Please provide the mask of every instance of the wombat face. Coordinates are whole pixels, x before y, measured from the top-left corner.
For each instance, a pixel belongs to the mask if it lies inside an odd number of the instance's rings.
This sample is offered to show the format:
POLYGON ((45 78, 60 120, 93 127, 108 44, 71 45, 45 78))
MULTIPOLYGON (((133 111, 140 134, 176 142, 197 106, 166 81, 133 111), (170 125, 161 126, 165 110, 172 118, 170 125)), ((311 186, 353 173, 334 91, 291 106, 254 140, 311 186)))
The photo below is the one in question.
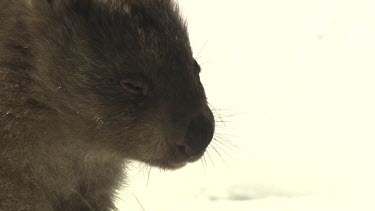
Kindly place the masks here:
POLYGON ((97 137, 86 144, 100 144, 129 158, 145 162, 158 167, 171 169, 178 168, 201 157, 212 138, 214 131, 214 119, 211 111, 207 105, 205 93, 199 77, 200 67, 192 56, 186 28, 178 13, 176 6, 169 0, 140 0, 136 1, 126 0, 111 1, 87 0, 47 1, 35 0, 30 4, 35 14, 30 23, 31 29, 35 35, 35 64, 37 71, 33 76, 36 82, 35 91, 38 99, 58 111, 68 119, 84 118, 96 127, 92 132, 97 137))

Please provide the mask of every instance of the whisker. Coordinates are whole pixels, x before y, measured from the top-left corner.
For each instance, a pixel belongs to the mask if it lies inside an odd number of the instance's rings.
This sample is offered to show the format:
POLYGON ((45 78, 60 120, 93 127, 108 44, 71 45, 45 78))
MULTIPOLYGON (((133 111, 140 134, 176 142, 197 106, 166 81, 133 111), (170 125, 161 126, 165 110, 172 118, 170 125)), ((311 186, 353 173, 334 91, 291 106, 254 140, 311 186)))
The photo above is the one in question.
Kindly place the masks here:
POLYGON ((215 167, 215 165, 210 155, 209 151, 206 151, 208 157, 214 167, 215 167))
MULTIPOLYGON (((224 154, 225 152, 225 155, 231 157, 229 158, 233 158, 232 155, 225 150, 223 149, 221 145, 216 144, 215 146, 217 147, 216 150, 220 149, 224 154)), ((211 144, 213 145, 211 146, 214 146, 215 142, 211 144)))
POLYGON ((144 172, 143 171, 147 166, 147 165, 142 163, 142 164, 139 163, 138 165, 142 165, 141 166, 141 167, 135 175, 133 175, 133 179, 134 178, 140 174, 140 172, 144 172))
POLYGON ((227 142, 233 143, 231 142, 233 141, 228 141, 232 138, 238 138, 238 136, 234 135, 227 134, 225 133, 215 132, 214 137, 217 137, 221 139, 226 141, 227 142))
POLYGON ((229 166, 228 165, 221 154, 222 153, 218 153, 220 152, 215 148, 216 147, 212 145, 209 147, 213 147, 212 148, 219 156, 222 161, 225 165, 225 166, 229 166))
POLYGON ((215 152, 220 156, 218 157, 222 157, 222 156, 218 151, 213 145, 210 145, 210 147, 212 147, 215 152))
POLYGON ((202 166, 203 170, 205 170, 204 163, 203 164, 204 154, 201 160, 200 158, 200 162, 202 166))
POLYGON ((203 158, 204 164, 204 169, 207 169, 207 163, 205 155, 201 158, 203 158))
POLYGON ((197 59, 200 55, 201 53, 206 46, 208 42, 208 39, 201 48, 198 53, 196 57, 194 58, 197 59))
POLYGON ((135 194, 132 194, 133 196, 136 200, 140 207, 141 207, 142 211, 146 211, 142 204, 138 198, 135 194))
POLYGON ((235 137, 239 137, 237 136, 232 134, 217 132, 215 132, 216 135, 220 135, 221 137, 230 138, 228 137, 224 137, 227 136, 231 136, 232 138, 235 137))
POLYGON ((149 166, 149 169, 147 177, 147 182, 146 184, 148 187, 150 178, 152 168, 153 167, 149 166))
POLYGON ((234 149, 232 148, 239 149, 239 147, 235 144, 227 140, 220 137, 217 137, 217 136, 213 138, 215 142, 219 143, 220 144, 225 147, 228 147, 230 149, 234 149))

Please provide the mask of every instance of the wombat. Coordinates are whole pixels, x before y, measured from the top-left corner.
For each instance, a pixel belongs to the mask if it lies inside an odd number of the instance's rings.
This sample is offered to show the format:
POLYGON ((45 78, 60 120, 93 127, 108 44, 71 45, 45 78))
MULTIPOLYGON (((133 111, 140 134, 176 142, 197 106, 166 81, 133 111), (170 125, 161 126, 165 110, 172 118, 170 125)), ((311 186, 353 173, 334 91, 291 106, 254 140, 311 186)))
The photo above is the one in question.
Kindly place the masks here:
POLYGON ((199 77, 200 67, 192 55, 186 24, 179 14, 177 5, 171 0, 0 0, 0 211, 27 210, 43 211, 48 210, 115 210, 114 198, 120 185, 126 181, 126 164, 133 159, 164 169, 176 169, 197 160, 203 155, 213 136, 215 127, 213 115, 207 104, 206 96, 199 77))

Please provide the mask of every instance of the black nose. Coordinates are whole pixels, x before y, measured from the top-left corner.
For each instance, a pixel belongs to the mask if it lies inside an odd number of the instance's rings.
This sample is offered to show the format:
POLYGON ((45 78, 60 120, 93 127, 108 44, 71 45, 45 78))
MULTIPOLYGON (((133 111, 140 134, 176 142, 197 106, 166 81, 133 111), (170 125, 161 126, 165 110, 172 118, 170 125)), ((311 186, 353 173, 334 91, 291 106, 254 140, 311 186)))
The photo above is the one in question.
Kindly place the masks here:
POLYGON ((188 126, 187 131, 185 138, 184 143, 181 147, 183 147, 185 152, 189 157, 193 157, 203 152, 212 140, 214 132, 214 128, 213 117, 212 118, 208 118, 203 115, 199 115, 191 120, 188 126))

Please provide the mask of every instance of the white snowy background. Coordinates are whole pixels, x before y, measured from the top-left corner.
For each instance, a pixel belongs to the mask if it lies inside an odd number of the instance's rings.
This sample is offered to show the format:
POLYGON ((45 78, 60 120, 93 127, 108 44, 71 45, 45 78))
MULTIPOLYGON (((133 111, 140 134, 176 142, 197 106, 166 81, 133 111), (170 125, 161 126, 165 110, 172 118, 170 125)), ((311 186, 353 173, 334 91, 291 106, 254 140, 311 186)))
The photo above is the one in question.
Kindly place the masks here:
POLYGON ((167 172, 140 166, 135 163, 130 169, 128 185, 119 194, 118 206, 121 210, 142 211, 205 211, 209 210, 222 211, 350 211, 375 211, 375 1, 371 0, 209 0, 179 0, 180 7, 189 23, 189 30, 194 53, 202 67, 201 77, 210 103, 215 109, 217 120, 225 122, 218 124, 216 139, 209 148, 204 160, 197 162, 177 171, 167 172))

